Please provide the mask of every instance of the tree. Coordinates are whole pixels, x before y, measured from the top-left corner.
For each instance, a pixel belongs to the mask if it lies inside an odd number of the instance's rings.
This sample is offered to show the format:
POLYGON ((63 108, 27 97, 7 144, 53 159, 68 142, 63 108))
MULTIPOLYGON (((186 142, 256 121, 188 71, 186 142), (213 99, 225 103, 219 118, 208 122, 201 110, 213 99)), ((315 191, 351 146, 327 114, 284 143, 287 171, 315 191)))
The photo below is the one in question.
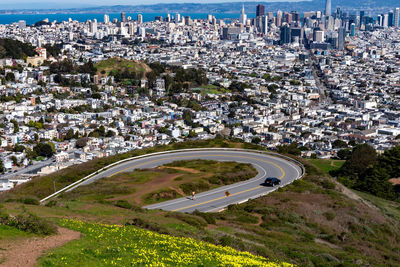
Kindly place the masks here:
POLYGON ((41 143, 37 144, 33 149, 35 153, 39 156, 41 156, 49 158, 54 155, 53 147, 50 143, 52 142, 49 142, 45 144, 41 143))
POLYGON ((101 99, 102 97, 102 95, 101 94, 96 92, 97 93, 93 93, 91 96, 91 98, 96 99, 101 99))
POLYGON ((198 136, 198 134, 196 132, 191 130, 190 132, 189 130, 189 134, 188 137, 190 138, 194 138, 198 136))
POLYGON ((390 177, 387 170, 379 167, 368 169, 364 175, 358 179, 353 188, 360 191, 367 192, 376 196, 392 200, 396 200, 396 194, 393 185, 390 183, 388 181, 390 177))
POLYGON ((278 146, 278 153, 285 154, 289 154, 297 156, 301 155, 301 151, 298 147, 298 143, 294 142, 289 145, 278 146))
POLYGON ((189 110, 184 110, 183 112, 182 119, 184 120, 185 124, 190 125, 192 124, 192 119, 193 115, 191 111, 189 110))
POLYGON ((26 148, 22 145, 16 144, 13 149, 14 152, 23 152, 25 149, 26 148))
POLYGON ((332 143, 332 147, 335 148, 347 148, 348 146, 349 145, 345 142, 341 140, 338 139, 336 140, 332 143))
POLYGON ((12 123, 13 123, 14 127, 14 133, 18 133, 19 131, 19 125, 17 121, 13 119, 9 121, 12 123))
POLYGON ((28 148, 27 148, 25 152, 26 153, 26 157, 31 160, 37 157, 38 155, 35 151, 28 148))
POLYGON ((341 169, 342 173, 348 175, 355 177, 359 176, 365 172, 367 168, 371 167, 376 163, 377 159, 377 154, 374 148, 367 144, 363 144, 355 146, 350 157, 344 164, 341 169))
POLYGON ((14 156, 12 156, 11 159, 13 163, 13 165, 17 165, 18 163, 18 161, 16 157, 14 156))
POLYGON ((87 144, 87 138, 85 137, 86 138, 81 138, 77 140, 76 145, 77 148, 82 148, 86 146, 87 144))
POLYGON ((64 138, 66 140, 70 140, 74 138, 74 132, 72 128, 70 129, 69 129, 64 138))
POLYGON ((5 169, 4 164, 2 159, 0 157, 0 173, 4 173, 5 171, 5 169))
POLYGON ((260 137, 253 137, 252 139, 252 143, 257 144, 259 144, 261 141, 260 137))
POLYGON ((337 156, 339 159, 344 160, 348 160, 350 158, 351 154, 351 150, 349 149, 342 149, 338 151, 337 156))
POLYGON ((400 176, 400 146, 396 146, 396 147, 390 149, 385 151, 385 152, 378 160, 378 165, 380 168, 385 170, 391 178, 396 178, 400 176))
POLYGON ((8 72, 5 77, 6 81, 15 81, 15 76, 13 72, 8 72))
POLYGON ((111 130, 108 130, 105 136, 106 137, 111 137, 115 136, 115 132, 111 130))

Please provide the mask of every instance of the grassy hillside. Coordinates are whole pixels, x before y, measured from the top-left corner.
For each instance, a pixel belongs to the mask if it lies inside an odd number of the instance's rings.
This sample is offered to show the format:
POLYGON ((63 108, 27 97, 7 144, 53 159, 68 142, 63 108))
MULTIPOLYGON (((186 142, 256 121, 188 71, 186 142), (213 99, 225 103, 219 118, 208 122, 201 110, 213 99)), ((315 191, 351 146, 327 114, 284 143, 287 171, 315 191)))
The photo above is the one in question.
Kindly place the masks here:
POLYGON ((38 265, 45 266, 54 266, 58 265, 75 266, 144 266, 156 264, 158 266, 175 266, 179 265, 192 266, 219 266, 224 265, 247 266, 290 266, 290 264, 279 264, 271 262, 262 257, 251 255, 250 253, 240 252, 228 247, 217 246, 189 238, 175 237, 159 234, 129 226, 94 224, 87 223, 71 220, 62 220, 60 224, 65 227, 84 233, 84 237, 80 240, 71 242, 65 246, 54 250, 50 253, 42 257, 38 265))
MULTIPOLYGON (((121 205, 116 199, 96 198, 93 192, 83 192, 75 197, 64 197, 50 202, 45 206, 25 205, 15 202, 4 203, 5 210, 12 215, 28 212, 53 220, 62 226, 85 233, 82 238, 57 249, 41 257, 40 264, 44 266, 51 266, 65 258, 70 265, 78 266, 83 258, 89 262, 87 266, 102 265, 102 261, 118 263, 118 258, 125 265, 138 259, 136 244, 141 243, 144 249, 140 252, 149 257, 151 247, 155 254, 150 257, 162 257, 167 265, 172 256, 170 247, 174 246, 179 256, 184 257, 189 254, 200 256, 207 247, 219 252, 221 248, 208 245, 225 246, 263 257, 262 261, 285 262, 302 266, 397 266, 400 261, 400 203, 387 201, 370 195, 349 190, 326 174, 326 165, 319 162, 304 161, 307 169, 307 177, 266 196, 238 205, 232 205, 222 213, 206 213, 196 212, 188 214, 154 210, 144 210, 130 202, 126 205, 121 205), (186 246, 184 242, 190 242, 191 246, 186 246), (197 243, 201 240, 210 244, 197 243)), ((189 161, 183 166, 176 163, 169 170, 184 175, 184 171, 192 171, 196 166, 189 161)), ((134 176, 127 175, 139 184, 151 177, 140 172, 134 176)), ((204 257, 210 265, 217 265, 220 258, 209 255, 204 257)), ((240 254, 227 252, 221 256, 226 260, 225 264, 240 254)), ((242 146, 236 143, 228 143, 213 140, 212 143, 227 146, 242 146)), ((150 173, 159 171, 168 173, 168 169, 146 170, 150 173)), ((245 260, 254 260, 253 255, 245 260)), ((113 193, 108 196, 119 197, 113 193)))
POLYGON ((329 172, 340 169, 343 165, 345 161, 341 160, 334 160, 328 159, 330 160, 324 159, 310 159, 309 161, 326 174, 329 174, 329 172))
POLYGON ((147 73, 151 71, 151 70, 145 63, 134 61, 118 58, 111 58, 106 60, 105 60, 95 64, 95 66, 99 75, 104 76, 110 75, 114 76, 118 73, 140 73, 142 76, 147 73))

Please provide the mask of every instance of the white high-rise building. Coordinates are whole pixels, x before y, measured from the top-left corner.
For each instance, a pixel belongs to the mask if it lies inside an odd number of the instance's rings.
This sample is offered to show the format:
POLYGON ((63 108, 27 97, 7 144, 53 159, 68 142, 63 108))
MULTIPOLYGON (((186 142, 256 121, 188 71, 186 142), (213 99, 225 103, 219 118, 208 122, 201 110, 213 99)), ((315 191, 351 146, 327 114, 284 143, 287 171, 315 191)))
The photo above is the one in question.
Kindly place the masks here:
POLYGON ((131 22, 129 22, 128 25, 128 34, 132 36, 133 35, 134 35, 136 31, 135 32, 135 27, 133 23, 131 22))
POLYGON ((394 18, 395 22, 394 20, 394 25, 397 29, 399 27, 400 13, 400 8, 396 8, 395 11, 394 18))
POLYGON ((325 36, 324 31, 316 31, 315 34, 315 40, 313 41, 318 42, 320 42, 321 43, 325 41, 325 36))
POLYGON ((105 14, 104 17, 104 23, 107 24, 111 21, 110 20, 109 15, 105 14))
POLYGON ((262 32, 263 34, 267 34, 268 32, 268 18, 265 14, 262 18, 262 32))
POLYGON ((89 20, 88 23, 89 21, 89 31, 91 34, 95 34, 97 31, 97 21, 95 18, 93 21, 89 20))
POLYGON ((325 16, 331 16, 331 0, 326 0, 325 12, 325 16))
POLYGON ((239 23, 244 25, 247 24, 247 15, 245 13, 244 5, 242 5, 242 9, 240 17, 239 23))
POLYGON ((176 13, 175 16, 175 22, 178 23, 181 21, 181 15, 178 13, 176 13))
POLYGON ((137 18, 138 24, 142 24, 143 22, 143 15, 139 14, 138 14, 137 18))
POLYGON ((388 14, 384 14, 383 17, 383 25, 382 26, 386 28, 387 28, 389 24, 389 15, 388 14))

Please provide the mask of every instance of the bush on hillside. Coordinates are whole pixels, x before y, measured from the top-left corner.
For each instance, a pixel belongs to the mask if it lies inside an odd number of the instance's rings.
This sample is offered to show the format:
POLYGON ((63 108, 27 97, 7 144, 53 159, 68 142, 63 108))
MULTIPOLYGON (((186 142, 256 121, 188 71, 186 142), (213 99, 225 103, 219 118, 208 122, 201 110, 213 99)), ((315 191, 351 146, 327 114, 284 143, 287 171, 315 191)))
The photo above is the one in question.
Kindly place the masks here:
POLYGON ((17 215, 18 216, 13 217, 3 212, 0 217, 0 223, 4 225, 10 226, 26 232, 42 235, 49 235, 57 233, 57 228, 55 224, 48 220, 39 217, 35 215, 30 213, 17 215))

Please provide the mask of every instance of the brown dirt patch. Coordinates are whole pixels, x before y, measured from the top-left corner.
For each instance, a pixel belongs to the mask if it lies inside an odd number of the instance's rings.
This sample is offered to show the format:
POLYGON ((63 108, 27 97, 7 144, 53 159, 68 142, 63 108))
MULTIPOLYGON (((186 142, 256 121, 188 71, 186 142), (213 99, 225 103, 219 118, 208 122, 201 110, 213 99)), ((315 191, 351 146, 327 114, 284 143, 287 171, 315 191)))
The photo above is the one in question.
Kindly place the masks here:
POLYGON ((259 226, 263 223, 262 216, 262 215, 254 213, 255 214, 251 214, 258 218, 258 222, 255 224, 253 225, 259 226))
POLYGON ((159 169, 170 169, 179 170, 187 172, 196 174, 201 172, 199 171, 194 169, 182 167, 175 167, 163 166, 158 168, 159 169))
POLYGON ((58 234, 42 238, 38 237, 16 242, 5 247, 5 251, 0 251, 0 257, 4 257, 6 258, 5 262, 0 265, 6 267, 21 267, 36 266, 37 260, 42 254, 49 250, 63 245, 69 242, 80 238, 80 233, 75 231, 70 230, 65 228, 58 228, 58 234))
POLYGON ((392 186, 399 185, 400 185, 400 178, 393 178, 388 181, 394 185, 392 186))
POLYGON ((157 189, 166 188, 170 188, 171 183, 175 180, 174 179, 182 175, 183 174, 165 174, 159 179, 155 179, 141 185, 137 186, 138 191, 132 194, 121 196, 110 199, 111 200, 126 200, 130 202, 132 201, 134 203, 138 205, 142 205, 143 204, 142 197, 147 194, 159 190, 157 189))

